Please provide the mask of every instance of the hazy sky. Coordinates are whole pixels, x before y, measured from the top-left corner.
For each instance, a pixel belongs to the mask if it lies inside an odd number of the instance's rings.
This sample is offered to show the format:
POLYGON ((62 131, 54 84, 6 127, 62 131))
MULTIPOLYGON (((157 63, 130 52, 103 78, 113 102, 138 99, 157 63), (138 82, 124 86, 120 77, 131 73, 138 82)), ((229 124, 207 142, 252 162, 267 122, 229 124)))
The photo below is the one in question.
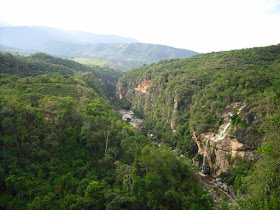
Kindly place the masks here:
POLYGON ((0 25, 9 25, 48 26, 58 28, 79 30, 91 32, 99 34, 114 34, 134 38, 141 42, 148 43, 163 44, 179 48, 183 48, 201 52, 206 52, 226 50, 246 48, 250 47, 271 45, 280 43, 280 0, 74 0, 0 0, 0 25))

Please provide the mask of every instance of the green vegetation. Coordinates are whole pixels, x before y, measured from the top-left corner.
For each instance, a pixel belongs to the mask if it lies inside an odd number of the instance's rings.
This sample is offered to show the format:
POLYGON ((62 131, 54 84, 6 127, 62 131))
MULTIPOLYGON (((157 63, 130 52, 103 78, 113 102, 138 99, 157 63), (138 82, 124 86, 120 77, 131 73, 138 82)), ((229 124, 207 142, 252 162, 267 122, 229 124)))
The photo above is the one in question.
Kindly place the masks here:
POLYGON ((74 58, 76 59, 72 59, 75 61, 85 65, 89 65, 100 66, 106 66, 106 65, 108 62, 104 60, 93 59, 85 58, 74 58))
POLYGON ((265 119, 263 127, 265 134, 261 145, 258 150, 260 154, 260 159, 256 163, 248 176, 240 178, 240 183, 238 187, 244 189, 246 193, 250 195, 250 197, 244 201, 241 197, 239 201, 242 208, 247 209, 280 209, 280 170, 279 172, 280 160, 279 150, 280 144, 280 96, 279 91, 274 99, 274 103, 277 107, 271 115, 265 119))
POLYGON ((279 187, 280 181, 280 175, 279 168, 280 158, 279 154, 280 134, 280 125, 279 121, 280 117, 280 94, 278 93, 274 98, 274 105, 276 106, 274 113, 264 119, 264 123, 261 127, 264 133, 262 143, 257 151, 259 155, 257 162, 253 165, 241 159, 235 159, 233 162, 234 167, 232 167, 227 171, 220 175, 223 181, 230 185, 234 185, 234 189, 238 196, 237 202, 239 203, 241 209, 280 209, 280 199, 279 201, 280 191, 279 187))
MULTIPOLYGON (((234 208, 247 209, 280 209, 280 170, 279 140, 280 134, 280 45, 267 47, 205 54, 185 59, 166 60, 136 68, 124 74, 109 68, 86 65, 40 53, 25 57, 8 54, 0 54, 0 69, 1 73, 0 86, 0 161, 0 207, 9 209, 197 209, 230 208, 220 200, 215 205, 210 195, 198 185, 199 179, 196 169, 191 163, 190 158, 202 163, 203 157, 197 153, 197 147, 193 139, 210 132, 216 132, 220 125, 225 123, 223 115, 228 112, 228 107, 238 103, 243 109, 233 108, 229 131, 243 146, 242 151, 256 151, 256 155, 246 159, 228 154, 225 159, 230 163, 229 169, 220 175, 223 182, 233 186, 238 197, 234 208), (145 125, 142 130, 125 122, 111 104, 132 109, 137 115, 145 118, 145 125), (175 148, 187 157, 180 157, 169 148, 175 148), (116 98, 116 89, 122 97, 122 101, 116 98), (159 148, 152 140, 162 144, 159 148)), ((211 153, 210 157, 213 165, 218 157, 211 153)), ((209 144, 209 150, 221 149, 209 144)))
POLYGON ((127 71, 133 67, 138 67, 144 64, 149 64, 153 62, 157 62, 163 59, 180 58, 184 58, 199 54, 190 50, 179 49, 167 46, 139 43, 109 43, 87 44, 60 43, 60 42, 47 46, 49 47, 41 50, 54 55, 61 56, 71 58, 83 58, 96 59, 106 61, 109 66, 127 71))
MULTIPOLYGON (((4 77, 8 75, 17 75, 21 77, 25 77, 34 76, 40 75, 48 73, 58 73, 66 77, 70 75, 78 75, 82 72, 89 72, 93 74, 89 79, 88 75, 88 80, 83 80, 89 85, 96 90, 99 95, 106 97, 112 101, 115 101, 116 84, 119 78, 122 76, 123 72, 105 67, 92 66, 88 66, 80 64, 74 61, 70 60, 63 59, 42 53, 37 53, 27 57, 18 56, 7 53, 7 54, 0 53, 0 77, 4 77), (95 77, 95 79, 92 78, 95 77)), ((86 74, 82 75, 85 76, 86 74)))
POLYGON ((184 158, 180 158, 166 146, 159 148, 155 147, 139 128, 128 125, 112 107, 105 97, 109 98, 104 87, 105 79, 109 83, 111 78, 116 79, 119 73, 112 70, 99 68, 97 70, 71 61, 57 58, 43 54, 38 54, 28 57, 13 56, 9 54, 1 54, 0 102, 0 184, 0 208, 7 209, 137 209, 141 208, 152 209, 209 209, 213 207, 212 200, 209 194, 199 187, 197 174, 190 162, 184 158))
MULTIPOLYGON (((158 63, 131 70, 120 79, 118 85, 118 91, 122 87, 126 89, 128 94, 122 94, 131 104, 131 108, 146 114, 146 123, 152 133, 156 134, 159 141, 164 141, 172 146, 182 148, 178 143, 184 141, 180 144, 191 144, 191 135, 193 131, 197 135, 210 131, 216 131, 223 121, 221 116, 225 107, 235 102, 241 102, 245 103, 247 107, 253 107, 239 119, 235 116, 234 122, 236 126, 241 125, 239 129, 243 129, 251 130, 252 136, 248 141, 256 141, 258 127, 248 120, 248 125, 240 119, 245 117, 250 111, 253 119, 256 114, 264 115, 267 111, 263 109, 266 105, 273 109, 270 102, 271 98, 275 91, 279 90, 279 82, 280 76, 279 67, 280 45, 268 47, 204 54, 185 59, 165 60, 158 63), (140 82, 145 80, 152 80, 148 94, 140 93, 134 90, 140 82), (171 132, 173 128, 177 129, 175 133, 171 132), (136 96, 140 100, 133 100, 136 96)), ((195 152, 191 155, 195 156, 195 152)), ((190 150, 183 150, 187 152, 190 150)))
MULTIPOLYGON (((280 57, 280 45, 266 47, 205 54, 185 59, 166 60, 129 71, 118 82, 118 89, 123 98, 129 102, 130 108, 144 114, 147 129, 155 135, 158 142, 163 142, 178 149, 189 157, 195 157, 198 162, 202 159, 196 154, 197 150, 192 138, 208 132, 215 132, 223 122, 223 114, 228 112, 226 107, 235 103, 244 104, 243 111, 233 110, 231 129, 231 135, 235 136, 243 145, 242 150, 257 151, 257 159, 250 159, 244 160, 232 159, 230 154, 228 160, 231 165, 228 171, 221 174, 223 182, 234 186, 234 190, 241 198, 237 200, 241 209, 279 209, 280 203, 279 176, 279 140, 280 132, 279 121, 280 57), (134 89, 144 81, 150 81, 148 93, 142 93, 134 89)), ((216 156, 210 160, 215 161, 216 156)))
POLYGON ((0 44, 0 52, 3 53, 7 52, 15 55, 22 55, 27 56, 33 54, 38 52, 34 50, 32 50, 24 49, 12 47, 10 47, 0 44))

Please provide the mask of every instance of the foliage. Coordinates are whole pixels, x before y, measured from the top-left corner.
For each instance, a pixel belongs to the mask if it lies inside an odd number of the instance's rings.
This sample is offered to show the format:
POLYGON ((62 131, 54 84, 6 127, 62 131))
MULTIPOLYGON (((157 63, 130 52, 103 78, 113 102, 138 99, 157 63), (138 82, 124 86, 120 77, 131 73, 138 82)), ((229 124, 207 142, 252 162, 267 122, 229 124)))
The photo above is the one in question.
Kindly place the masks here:
POLYGON ((245 200, 240 200, 240 203, 243 208, 260 209, 280 209, 280 187, 280 173, 279 169, 280 163, 279 149, 280 143, 280 102, 280 95, 279 93, 274 97, 274 102, 277 107, 274 113, 270 116, 266 118, 264 126, 265 131, 265 135, 261 147, 257 150, 261 155, 260 159, 256 163, 250 175, 244 178, 243 182, 248 183, 245 185, 247 188, 247 193, 251 196, 245 200))
POLYGON ((242 178, 248 175, 250 168, 251 168, 249 164, 244 164, 244 163, 237 166, 229 168, 226 172, 221 173, 219 177, 221 177, 223 182, 227 183, 229 185, 233 185, 236 192, 238 191, 239 193, 243 192, 243 193, 245 192, 243 188, 242 190, 242 185, 241 180, 242 178))
POLYGON ((121 189, 123 196, 131 194, 133 203, 129 204, 135 209, 141 208, 156 209, 190 209, 195 205, 197 209, 202 208, 212 209, 212 201, 208 194, 200 189, 197 184, 198 178, 192 170, 190 165, 185 158, 178 158, 175 153, 171 151, 165 146, 158 148, 156 146, 146 145, 140 149, 139 153, 136 154, 134 161, 132 165, 117 162, 117 171, 118 173, 116 187, 121 189))
POLYGON ((199 187, 197 173, 188 159, 196 156, 196 161, 202 161, 202 156, 196 155, 197 147, 191 136, 211 131, 215 132, 223 122, 223 114, 227 106, 237 102, 243 102, 246 106, 240 113, 234 110, 232 118, 232 131, 243 144, 245 149, 254 149, 258 147, 259 157, 255 164, 230 158, 232 166, 227 172, 220 174, 223 181, 234 186, 235 191, 240 195, 248 194, 237 201, 242 209, 279 209, 280 198, 279 149, 280 124, 279 97, 280 78, 279 67, 280 45, 267 47, 206 54, 186 59, 165 60, 130 71, 120 78, 117 89, 122 90, 123 100, 119 102, 115 97, 115 84, 122 73, 106 68, 84 66, 75 62, 39 53, 28 57, 14 56, 10 54, 0 54, 0 68, 1 72, 0 87, 0 207, 8 209, 137 209, 213 209, 213 202, 209 194, 199 187), (110 102, 130 108, 145 119, 145 128, 143 133, 139 128, 128 125, 113 108, 110 102), (143 80, 151 82, 147 94, 138 93, 135 89, 143 80), (170 150, 169 146, 178 148, 187 158, 181 156, 170 150), (157 148, 147 134, 151 134, 162 146, 157 148))
MULTIPOLYGON (((92 200, 95 195, 90 194, 91 183, 99 183, 103 186, 102 179, 108 176, 107 181, 112 180, 111 176, 114 169, 114 160, 123 152, 120 146, 122 138, 135 135, 139 132, 119 119, 119 114, 115 112, 105 99, 101 98, 93 89, 87 86, 89 78, 96 79, 92 74, 87 72, 87 76, 65 76, 58 74, 51 74, 20 78, 14 76, 1 79, 2 85, 0 90, 1 104, 0 110, 1 128, 0 138, 1 156, 1 193, 2 207, 17 208, 24 206, 30 208, 67 208, 77 202, 82 206, 88 207, 98 205, 92 200), (123 129, 130 134, 121 135, 123 129), (104 158, 105 147, 107 147, 107 153, 104 158)), ((105 204, 97 197, 98 203, 105 204)))
POLYGON ((42 54, 38 54, 29 58, 7 55, 3 55, 4 58, 9 57, 8 62, 2 65, 7 75, 0 79, 0 150, 0 207, 4 209, 120 209, 137 209, 148 206, 152 208, 160 207, 198 206, 202 208, 212 206, 211 199, 208 194, 198 187, 196 175, 185 160, 180 159, 167 148, 156 148, 150 144, 150 139, 145 136, 138 127, 134 127, 121 120, 120 114, 114 110, 106 98, 94 73, 74 71, 76 63, 70 62, 42 54), (19 63, 19 69, 11 68, 17 71, 23 70, 19 78, 7 69, 8 63, 13 64, 19 63), (62 65, 67 70, 70 66, 74 74, 64 74, 59 70, 62 65), (33 76, 28 68, 29 63, 33 64, 38 62, 33 76), (58 72, 45 71, 44 64, 57 68, 58 72), (151 162, 154 157, 157 164, 151 162), (37 71, 44 74, 38 75, 37 71), (167 188, 166 183, 172 188, 167 188), (22 68, 27 64, 26 69, 22 68), (141 183, 145 183, 144 188, 141 183), (156 186, 155 191, 152 186, 156 186), (172 201, 176 199, 176 204, 172 201))
MULTIPOLYGON (((246 144, 250 145, 251 149, 255 149, 259 145, 258 141, 262 138, 262 132, 258 130, 261 123, 261 118, 274 110, 268 99, 279 89, 279 77, 280 79, 279 67, 280 45, 266 47, 247 49, 224 52, 218 52, 202 54, 185 59, 177 59, 165 60, 146 66, 139 68, 133 69, 120 78, 117 90, 125 89, 127 91, 119 92, 125 100, 131 104, 130 109, 138 111, 145 115, 145 121, 148 128, 157 138, 158 141, 162 141, 174 147, 178 147, 184 153, 189 153, 191 158, 196 154, 195 147, 186 149, 181 142, 185 139, 191 140, 191 135, 212 132, 217 132, 217 130, 223 122, 223 116, 226 106, 230 105, 236 102, 243 103, 249 108, 245 111, 237 116, 237 112, 233 117, 233 125, 241 133, 248 133, 247 137, 246 144), (151 81, 147 94, 144 94, 134 89, 142 82, 146 80, 151 81), (257 118, 259 122, 252 122, 257 118), (270 111, 265 107, 271 107, 270 111)), ((187 144, 192 145, 191 141, 187 144)))
MULTIPOLYGON (((42 53, 37 53, 27 57, 25 57, 9 54, 0 53, 0 77, 3 78, 10 75, 17 75, 21 77, 39 76, 40 75, 50 73, 63 75, 65 78, 70 76, 77 75, 81 76, 88 86, 95 89, 98 94, 104 97, 108 97, 111 101, 115 101, 115 85, 122 74, 122 72, 105 67, 92 66, 88 66, 80 64, 74 61, 60 58, 49 55, 42 53), (87 72, 92 73, 88 74, 87 72)), ((46 79, 45 82, 49 82, 46 79)), ((41 76, 44 78, 46 76, 41 76)), ((69 81, 65 81, 66 83, 69 81)))

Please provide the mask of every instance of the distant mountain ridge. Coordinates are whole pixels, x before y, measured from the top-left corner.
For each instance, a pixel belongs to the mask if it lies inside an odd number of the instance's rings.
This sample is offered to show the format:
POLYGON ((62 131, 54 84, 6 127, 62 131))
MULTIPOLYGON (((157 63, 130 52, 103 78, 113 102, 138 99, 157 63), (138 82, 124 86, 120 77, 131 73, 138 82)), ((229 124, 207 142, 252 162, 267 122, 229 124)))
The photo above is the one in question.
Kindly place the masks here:
POLYGON ((0 52, 8 52, 12 54, 19 55, 23 55, 25 56, 37 53, 40 51, 29 49, 25 49, 13 47, 8 46, 0 44, 0 52))
POLYGON ((8 46, 21 48, 32 49, 37 49, 42 47, 45 45, 55 41, 57 42, 74 43, 113 43, 118 42, 131 43, 135 43, 139 41, 131 38, 122 37, 117 35, 107 35, 95 34, 87 32, 77 31, 69 31, 52 28, 48 27, 36 26, 17 26, 15 27, 0 27, 0 43, 8 46))
POLYGON ((45 27, 4 27, 0 28, 0 47, 5 46, 3 51, 14 53, 19 51, 19 54, 25 55, 32 50, 38 51, 66 58, 79 58, 98 59, 107 66, 124 70, 128 70, 133 67, 138 67, 144 64, 149 64, 167 59, 185 58, 199 54, 196 52, 184 49, 180 49, 162 45, 141 43, 134 39, 122 37, 115 35, 98 35, 85 32, 75 31, 62 31, 62 30, 45 27))
POLYGON ((75 58, 83 58, 96 59, 108 61, 107 64, 111 67, 120 68, 124 70, 128 70, 132 67, 138 67, 144 64, 148 64, 160 61, 160 60, 180 58, 185 58, 193 56, 199 54, 195 52, 188 50, 180 49, 162 45, 149 44, 143 43, 109 43, 87 44, 76 44, 56 42, 42 49, 46 53, 62 57, 75 58))

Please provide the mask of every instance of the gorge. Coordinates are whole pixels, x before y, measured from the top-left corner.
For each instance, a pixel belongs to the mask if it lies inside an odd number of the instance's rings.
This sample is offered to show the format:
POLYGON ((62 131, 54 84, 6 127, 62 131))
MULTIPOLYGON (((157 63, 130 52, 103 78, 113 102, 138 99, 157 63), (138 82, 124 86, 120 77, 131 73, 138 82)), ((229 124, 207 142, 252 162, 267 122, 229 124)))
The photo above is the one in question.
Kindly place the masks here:
MULTIPOLYGON (((245 183, 250 177, 256 176, 258 170, 254 167, 256 163, 261 162, 263 156, 271 154, 260 152, 266 141, 266 130, 271 130, 265 125, 270 122, 265 120, 277 109, 277 96, 279 76, 279 45, 262 48, 257 48, 200 55, 183 60, 176 60, 162 61, 158 63, 132 70, 119 79, 117 93, 120 99, 129 102, 131 109, 144 114, 145 123, 148 128, 156 137, 157 141, 162 142, 172 148, 181 151, 179 152, 194 161, 192 162, 202 167, 209 167, 213 177, 221 177, 223 182, 233 187, 235 193, 253 193, 246 190, 245 183)), ((251 182, 250 187, 255 186, 251 182)))
POLYGON ((1 74, 0 105, 0 156, 1 208, 18 209, 22 206, 31 209, 90 209, 96 207, 100 209, 134 209, 143 208, 182 209, 229 209, 230 203, 245 209, 277 209, 279 205, 279 177, 280 83, 280 45, 268 47, 202 54, 190 58, 165 60, 133 69, 126 73, 107 68, 86 65, 40 53, 25 57, 16 55, 0 53, 0 70, 1 74), (210 176, 198 173, 201 166, 210 176))
POLYGON ((122 109, 119 111, 122 116, 122 119, 126 121, 128 121, 129 124, 133 126, 139 126, 144 123, 144 120, 136 117, 134 113, 132 113, 134 112, 130 110, 126 110, 122 109))

